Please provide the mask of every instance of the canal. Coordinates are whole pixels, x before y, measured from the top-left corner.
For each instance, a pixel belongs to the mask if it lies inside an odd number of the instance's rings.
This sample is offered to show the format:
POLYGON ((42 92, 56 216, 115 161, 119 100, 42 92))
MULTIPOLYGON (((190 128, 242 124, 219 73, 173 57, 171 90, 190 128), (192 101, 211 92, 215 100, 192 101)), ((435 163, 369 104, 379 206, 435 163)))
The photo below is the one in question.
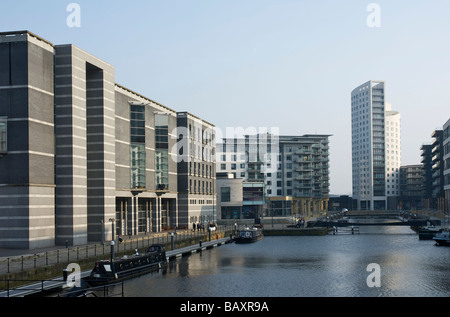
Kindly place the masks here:
POLYGON ((408 227, 397 227, 365 226, 360 228, 360 234, 343 234, 316 236, 266 237, 258 242, 246 245, 228 244, 171 261, 166 273, 152 273, 126 281, 124 285, 125 297, 369 297, 394 297, 398 296, 443 297, 450 297, 450 247, 437 247, 432 240, 419 240, 417 234, 408 227), (368 287, 368 277, 372 282, 379 278, 380 286, 368 287), (367 270, 370 263, 379 265, 379 271, 367 270))

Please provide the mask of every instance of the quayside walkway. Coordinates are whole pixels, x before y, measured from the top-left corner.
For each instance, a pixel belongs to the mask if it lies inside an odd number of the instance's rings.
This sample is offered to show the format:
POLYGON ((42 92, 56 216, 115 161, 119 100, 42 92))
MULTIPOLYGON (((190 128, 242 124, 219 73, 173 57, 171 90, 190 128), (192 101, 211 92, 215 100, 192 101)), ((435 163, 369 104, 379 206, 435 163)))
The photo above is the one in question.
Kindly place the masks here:
MULTIPOLYGON (((90 244, 73 247, 58 246, 50 248, 35 250, 20 250, 0 249, 0 290, 17 286, 27 284, 31 281, 47 281, 62 276, 63 269, 67 268, 70 263, 75 263, 79 265, 82 270, 90 270, 96 260, 109 259, 111 256, 111 242, 90 244)), ((116 241, 114 248, 114 254, 116 258, 127 254, 134 254, 136 249, 140 252, 145 252, 148 247, 153 244, 166 244, 166 250, 168 255, 174 249, 180 249, 184 247, 199 244, 200 241, 206 242, 218 240, 227 237, 234 232, 232 226, 218 226, 216 230, 212 231, 204 230, 179 230, 171 232, 153 233, 140 236, 128 237, 123 237, 123 241, 120 243, 116 241)))
MULTIPOLYGON (((16 287, 12 287, 9 281, 4 281, 5 285, 0 291, 0 297, 23 297, 32 295, 57 289, 63 289, 67 282, 64 280, 61 271, 61 277, 53 278, 53 279, 29 282, 28 284, 16 287)), ((166 251, 166 256, 169 262, 179 257, 187 256, 194 253, 201 252, 204 250, 210 249, 233 241, 231 236, 213 240, 204 242, 200 241, 196 244, 172 250, 166 251)), ((80 273, 80 279, 87 277, 91 271, 90 269, 80 273)))

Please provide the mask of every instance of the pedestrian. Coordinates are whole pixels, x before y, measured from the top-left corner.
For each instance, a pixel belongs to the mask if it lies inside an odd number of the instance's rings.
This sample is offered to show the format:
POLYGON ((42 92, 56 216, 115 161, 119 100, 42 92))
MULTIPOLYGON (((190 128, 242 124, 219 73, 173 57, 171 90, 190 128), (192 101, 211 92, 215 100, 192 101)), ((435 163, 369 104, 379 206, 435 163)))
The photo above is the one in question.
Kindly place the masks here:
POLYGON ((193 230, 195 233, 196 229, 196 225, 194 221, 193 226, 193 230))

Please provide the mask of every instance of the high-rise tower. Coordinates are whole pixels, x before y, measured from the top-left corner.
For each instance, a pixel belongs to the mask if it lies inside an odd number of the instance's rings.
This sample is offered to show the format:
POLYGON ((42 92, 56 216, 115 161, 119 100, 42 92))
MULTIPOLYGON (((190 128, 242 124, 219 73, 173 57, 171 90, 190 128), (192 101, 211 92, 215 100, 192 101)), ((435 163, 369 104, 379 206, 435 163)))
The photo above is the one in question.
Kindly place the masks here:
POLYGON ((352 134, 352 169, 353 195, 358 203, 358 209, 367 210, 391 209, 396 207, 396 198, 399 194, 399 171, 401 159, 401 151, 400 112, 392 111, 390 104, 385 103, 385 81, 369 81, 354 89, 351 94, 352 134))

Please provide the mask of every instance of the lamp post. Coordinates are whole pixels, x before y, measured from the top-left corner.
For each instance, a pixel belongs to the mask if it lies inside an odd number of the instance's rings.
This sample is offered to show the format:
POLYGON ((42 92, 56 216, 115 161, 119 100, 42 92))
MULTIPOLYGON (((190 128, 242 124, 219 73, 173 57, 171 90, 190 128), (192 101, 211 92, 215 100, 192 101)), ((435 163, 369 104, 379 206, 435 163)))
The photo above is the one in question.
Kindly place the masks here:
POLYGON ((112 224, 112 233, 111 250, 111 262, 113 261, 114 257, 114 247, 115 243, 114 238, 115 238, 114 227, 115 218, 110 218, 109 220, 112 224))

